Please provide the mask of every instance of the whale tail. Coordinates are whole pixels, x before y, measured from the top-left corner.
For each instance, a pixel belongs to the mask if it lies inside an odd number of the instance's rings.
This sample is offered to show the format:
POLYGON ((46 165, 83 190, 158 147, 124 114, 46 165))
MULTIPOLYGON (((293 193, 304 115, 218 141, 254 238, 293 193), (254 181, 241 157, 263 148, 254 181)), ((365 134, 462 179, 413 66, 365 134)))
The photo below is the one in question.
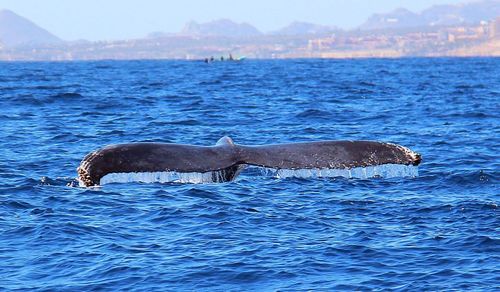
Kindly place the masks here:
POLYGON ((223 137, 213 146, 209 147, 189 145, 158 143, 138 143, 113 145, 102 148, 85 156, 77 170, 81 185, 90 186, 111 182, 128 182, 132 181, 159 182, 175 181, 184 182, 226 182, 234 180, 247 165, 251 165, 278 170, 316 170, 335 169, 348 170, 356 168, 389 164, 404 165, 418 165, 421 160, 421 156, 407 148, 396 144, 368 141, 329 141, 258 146, 250 146, 236 145, 230 137, 223 137))

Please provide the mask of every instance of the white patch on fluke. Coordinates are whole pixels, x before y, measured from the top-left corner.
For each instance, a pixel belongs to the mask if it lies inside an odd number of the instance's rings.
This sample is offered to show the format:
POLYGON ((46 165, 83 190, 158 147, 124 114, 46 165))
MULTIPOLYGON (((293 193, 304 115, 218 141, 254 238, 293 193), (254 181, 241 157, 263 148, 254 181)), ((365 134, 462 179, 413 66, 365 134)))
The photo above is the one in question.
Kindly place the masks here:
MULTIPOLYGON (((264 175, 271 175, 278 178, 329 178, 338 177, 364 179, 376 177, 390 178, 399 177, 418 177, 418 167, 410 165, 389 164, 374 166, 360 167, 349 169, 280 169, 262 168, 258 167, 264 175)), ((101 178, 100 184, 137 182, 150 183, 166 183, 170 182, 183 183, 216 183, 225 182, 225 170, 201 173, 195 172, 190 173, 172 172, 148 172, 126 173, 111 173, 101 178)))

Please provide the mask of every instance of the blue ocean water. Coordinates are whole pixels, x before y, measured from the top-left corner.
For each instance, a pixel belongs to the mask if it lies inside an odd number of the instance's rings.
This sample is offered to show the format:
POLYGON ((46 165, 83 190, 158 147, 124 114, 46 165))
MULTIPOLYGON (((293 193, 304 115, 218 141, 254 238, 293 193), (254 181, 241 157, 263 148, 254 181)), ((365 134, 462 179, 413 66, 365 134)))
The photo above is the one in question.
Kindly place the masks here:
POLYGON ((281 60, 205 63, 181 61, 122 61, 31 63, 0 63, 0 290, 137 290, 141 291, 188 290, 253 291, 350 290, 500 290, 500 187, 500 58, 451 59, 281 60), (76 178, 76 168, 85 154, 110 143, 150 141, 211 145, 226 134, 238 143, 252 145, 306 141, 345 139, 379 140, 401 144, 423 154, 418 178, 326 179, 289 178, 281 179, 250 171, 242 173, 235 182, 219 184, 113 184, 91 189, 65 186, 76 178))

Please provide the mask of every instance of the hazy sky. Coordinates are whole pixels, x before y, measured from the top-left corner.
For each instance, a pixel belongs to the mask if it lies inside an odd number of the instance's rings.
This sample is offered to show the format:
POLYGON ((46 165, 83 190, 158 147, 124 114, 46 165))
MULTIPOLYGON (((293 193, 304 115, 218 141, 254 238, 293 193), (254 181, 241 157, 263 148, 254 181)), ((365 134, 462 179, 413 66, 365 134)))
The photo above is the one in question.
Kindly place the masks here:
POLYGON ((278 29, 295 20, 328 25, 334 25, 344 28, 352 28, 358 26, 373 13, 387 12, 400 7, 406 8, 412 11, 417 12, 436 4, 471 2, 466 0, 278 0, 180 0, 176 1, 168 0, 0 0, 0 9, 9 9, 29 19, 58 36, 66 40, 86 39, 90 40, 121 39, 144 37, 149 33, 158 31, 169 32, 179 32, 187 21, 194 20, 200 22, 204 22, 222 18, 228 18, 238 22, 248 22, 265 32, 278 29))

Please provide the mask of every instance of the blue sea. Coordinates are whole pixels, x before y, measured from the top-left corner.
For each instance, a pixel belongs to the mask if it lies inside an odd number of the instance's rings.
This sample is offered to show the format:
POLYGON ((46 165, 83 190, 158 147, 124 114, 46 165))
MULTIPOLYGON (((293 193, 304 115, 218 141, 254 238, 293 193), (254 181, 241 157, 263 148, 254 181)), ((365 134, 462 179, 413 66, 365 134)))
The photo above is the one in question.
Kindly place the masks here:
POLYGON ((365 290, 496 291, 500 290, 500 58, 412 58, 404 59, 322 60, 246 60, 242 62, 152 61, 45 62, 2 62, 0 70, 0 290, 81 291, 99 290, 172 291, 312 291, 365 290), (145 141, 211 145, 227 134, 238 144, 255 145, 324 140, 375 140, 402 144, 423 155, 418 177, 353 179, 343 178, 280 178, 249 170, 242 173, 234 182, 217 184, 143 183, 108 184, 98 188, 72 187, 80 161, 87 153, 109 144, 145 141))

